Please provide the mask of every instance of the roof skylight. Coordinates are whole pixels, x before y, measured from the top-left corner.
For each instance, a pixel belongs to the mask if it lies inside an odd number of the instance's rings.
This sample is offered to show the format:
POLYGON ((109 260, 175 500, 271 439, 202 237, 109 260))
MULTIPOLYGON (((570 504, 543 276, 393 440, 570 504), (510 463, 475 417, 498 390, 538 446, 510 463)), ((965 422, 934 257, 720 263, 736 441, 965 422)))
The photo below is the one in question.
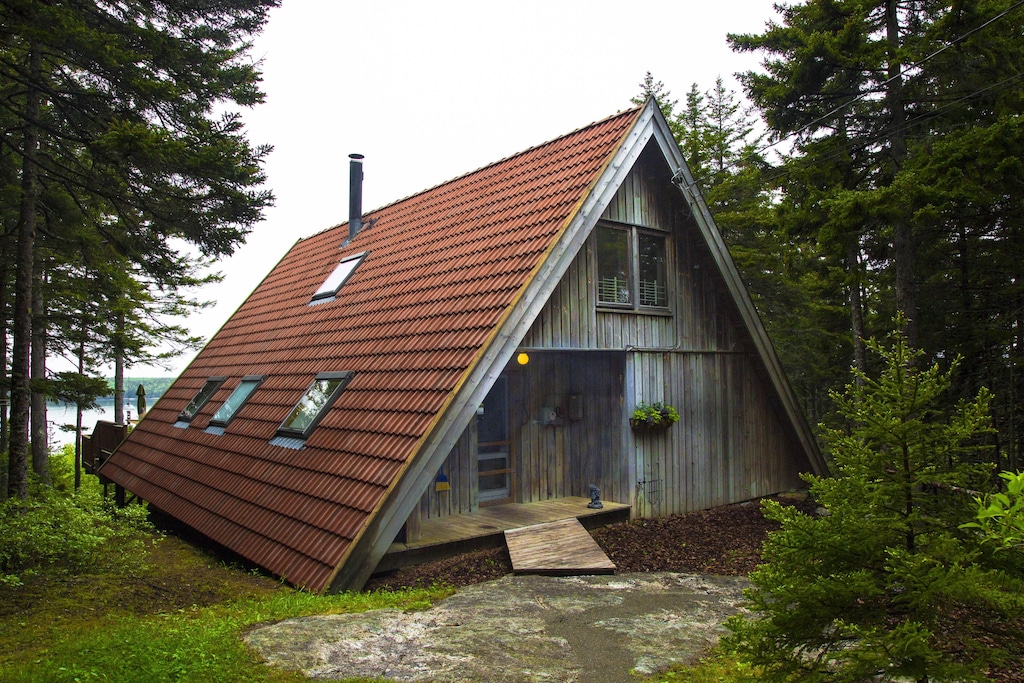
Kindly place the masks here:
POLYGON ((227 377, 211 377, 185 407, 180 414, 178 419, 184 422, 188 422, 192 420, 199 411, 225 381, 227 377))
POLYGON ((351 379, 354 372, 325 372, 318 375, 278 430, 278 436, 304 439, 309 436, 351 379))
POLYGON ((335 268, 318 290, 314 293, 311 302, 317 302, 335 297, 342 287, 366 256, 366 252, 343 259, 335 268))
POLYGON ((228 398, 219 408, 210 420, 211 425, 226 427, 263 380, 264 376, 245 376, 228 398))

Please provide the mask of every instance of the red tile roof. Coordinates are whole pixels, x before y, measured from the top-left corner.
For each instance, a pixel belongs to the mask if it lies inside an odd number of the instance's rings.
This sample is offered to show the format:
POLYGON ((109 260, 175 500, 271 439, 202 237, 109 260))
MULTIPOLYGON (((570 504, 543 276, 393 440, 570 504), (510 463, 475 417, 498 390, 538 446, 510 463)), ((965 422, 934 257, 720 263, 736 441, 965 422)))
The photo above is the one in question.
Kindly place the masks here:
POLYGON ((635 108, 365 215, 367 226, 350 245, 339 249, 348 232, 346 223, 298 242, 215 336, 102 469, 102 474, 221 544, 295 584, 316 591, 323 590, 408 460, 414 457, 428 429, 495 332, 503 316, 533 274, 642 111, 635 108), (300 450, 271 444, 277 429, 320 371, 355 371, 354 378, 300 450), (209 419, 246 374, 267 377, 221 434, 206 433, 209 419), (370 252, 334 300, 309 306, 312 296, 344 256, 370 252), (211 375, 229 377, 186 428, 174 426, 180 412, 211 375))

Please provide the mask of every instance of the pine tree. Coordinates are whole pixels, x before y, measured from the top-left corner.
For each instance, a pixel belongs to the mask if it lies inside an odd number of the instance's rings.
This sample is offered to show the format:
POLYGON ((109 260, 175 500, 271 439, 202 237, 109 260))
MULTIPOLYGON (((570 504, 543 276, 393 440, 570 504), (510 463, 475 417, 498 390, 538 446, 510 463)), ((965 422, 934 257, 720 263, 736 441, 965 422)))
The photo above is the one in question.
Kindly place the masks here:
POLYGON ((195 260, 181 257, 176 245, 189 244, 205 258, 231 254, 273 197, 260 187, 264 178, 260 163, 270 148, 249 146, 237 109, 261 101, 258 68, 246 57, 249 37, 260 30, 278 0, 162 0, 158 2, 100 3, 89 1, 0 0, 0 92, 7 97, 0 117, 5 139, 4 175, 17 177, 16 191, 0 195, 10 227, 13 280, 9 493, 27 496, 27 431, 30 391, 28 361, 33 328, 32 304, 39 273, 34 272, 36 248, 44 246, 53 253, 72 254, 80 230, 90 230, 110 251, 159 288, 171 290, 187 282, 195 260), (53 221, 44 197, 64 195, 80 210, 82 222, 53 221))
POLYGON ((1001 632, 998 624, 980 633, 974 623, 957 621, 958 610, 978 611, 998 617, 1016 617, 1024 607, 1023 582, 999 571, 974 534, 958 526, 972 515, 973 501, 965 491, 983 484, 990 469, 979 452, 988 423, 988 393, 983 391, 948 415, 942 411, 943 395, 950 387, 952 371, 920 366, 920 352, 911 349, 902 334, 893 333, 889 347, 868 343, 884 364, 878 378, 859 375, 835 401, 848 424, 824 431, 837 474, 834 478, 808 477, 811 493, 824 510, 816 517, 772 502, 765 503, 765 514, 782 525, 765 543, 764 563, 750 575, 749 616, 730 619, 727 646, 758 667, 761 680, 779 681, 944 680, 984 680, 983 667, 1022 634, 1001 632))

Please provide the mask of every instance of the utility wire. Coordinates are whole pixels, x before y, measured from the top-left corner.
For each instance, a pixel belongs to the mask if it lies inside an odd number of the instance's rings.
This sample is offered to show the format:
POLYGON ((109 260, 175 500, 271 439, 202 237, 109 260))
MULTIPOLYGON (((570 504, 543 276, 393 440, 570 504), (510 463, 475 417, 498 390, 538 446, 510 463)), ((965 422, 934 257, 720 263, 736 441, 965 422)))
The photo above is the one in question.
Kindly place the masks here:
MULTIPOLYGON (((847 155, 853 148, 867 146, 877 142, 895 132, 903 132, 921 122, 939 115, 971 99, 984 94, 989 91, 1004 87, 1024 78, 1024 72, 1019 72, 1014 75, 951 101, 934 110, 929 111, 907 120, 899 127, 886 130, 868 138, 849 139, 835 151, 822 157, 815 157, 815 163, 827 161, 847 155)), ((778 173, 769 174, 766 180, 770 182, 787 176, 792 172, 784 166, 774 168, 778 173)))
MULTIPOLYGON (((754 151, 750 156, 755 156, 775 147, 790 139, 800 135, 812 127, 855 104, 868 96, 876 93, 882 88, 895 80, 900 79, 910 70, 916 69, 935 57, 971 36, 1005 17, 1014 10, 1024 5, 1024 0, 1019 0, 1012 5, 978 26, 957 37, 920 60, 906 67, 901 67, 900 72, 882 82, 874 89, 860 94, 801 127, 797 130, 774 142, 764 146, 754 151)), ((955 102, 959 102, 991 89, 991 86, 966 96, 955 102)), ((1019 75, 1006 80, 1015 80, 1019 75)), ((931 113, 938 113, 941 109, 931 113)))

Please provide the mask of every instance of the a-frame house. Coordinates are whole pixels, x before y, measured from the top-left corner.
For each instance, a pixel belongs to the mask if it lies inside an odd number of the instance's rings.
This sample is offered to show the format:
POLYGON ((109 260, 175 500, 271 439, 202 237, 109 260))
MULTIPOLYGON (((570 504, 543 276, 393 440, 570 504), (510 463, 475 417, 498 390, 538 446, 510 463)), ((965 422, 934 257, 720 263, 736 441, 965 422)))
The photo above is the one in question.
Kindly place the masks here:
POLYGON ((652 101, 410 197, 297 242, 99 470, 101 474, 163 511, 290 582, 314 591, 361 588, 396 539, 412 541, 429 521, 470 515, 497 503, 525 504, 586 494, 593 483, 606 501, 630 505, 633 516, 667 515, 755 498, 800 485, 799 471, 826 472, 824 462, 754 308, 658 107, 652 101), (633 432, 628 418, 638 401, 671 403, 682 416, 677 425, 658 433, 633 432))

